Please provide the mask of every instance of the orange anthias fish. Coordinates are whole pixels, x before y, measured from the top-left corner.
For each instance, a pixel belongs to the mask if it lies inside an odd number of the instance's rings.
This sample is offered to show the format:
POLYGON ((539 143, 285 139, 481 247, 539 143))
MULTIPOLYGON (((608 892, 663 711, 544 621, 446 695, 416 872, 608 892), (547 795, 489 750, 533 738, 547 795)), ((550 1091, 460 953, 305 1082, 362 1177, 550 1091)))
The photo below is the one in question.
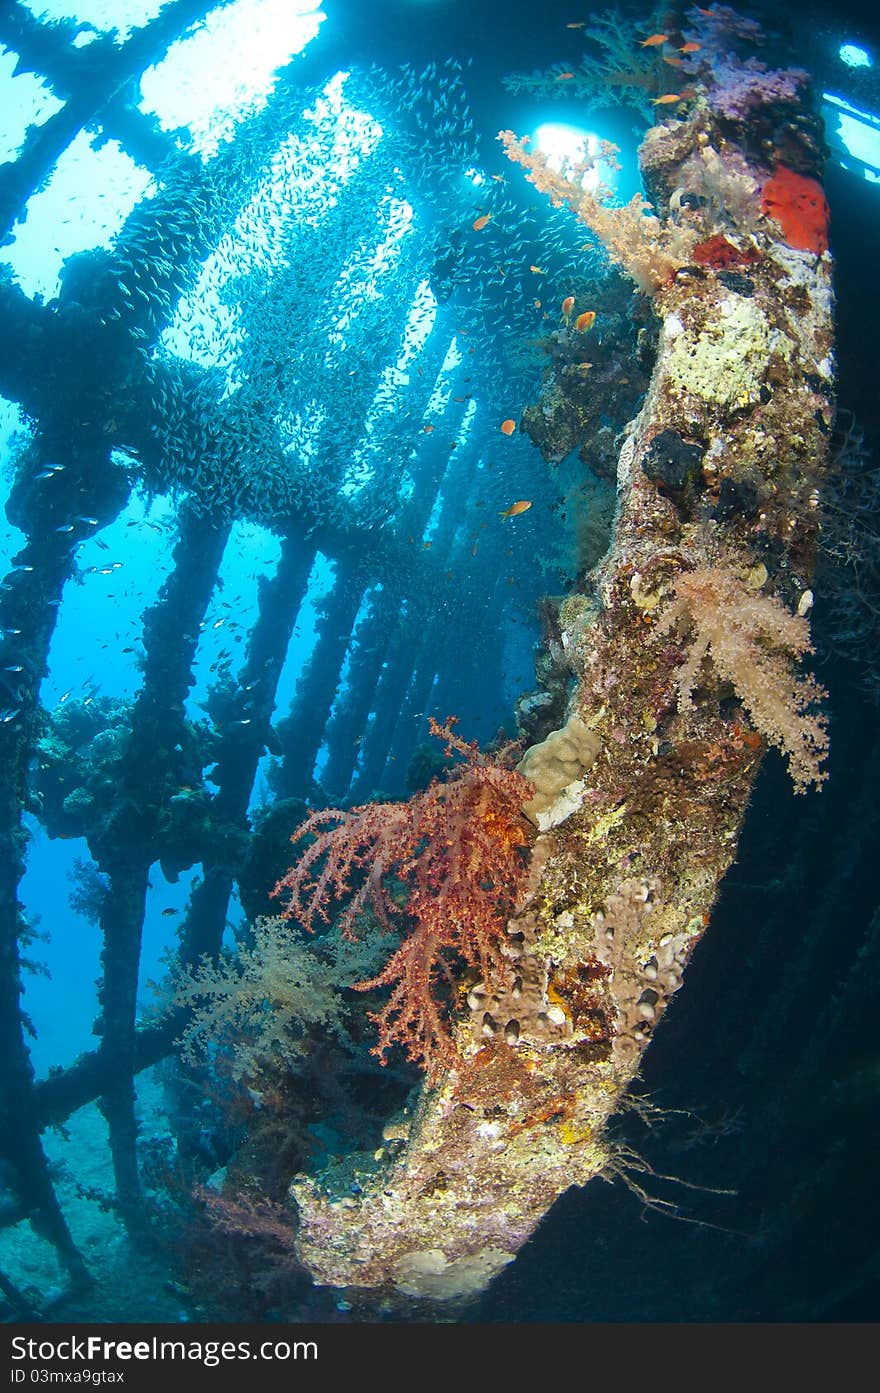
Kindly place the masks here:
POLYGON ((679 52, 683 54, 690 54, 700 51, 701 45, 698 43, 690 41, 680 47, 679 52))
POLYGON ((555 79, 557 81, 563 81, 572 80, 575 76, 573 72, 567 71, 557 75, 555 79))
POLYGON ((491 219, 492 214, 486 214, 479 217, 473 222, 473 231, 479 231, 486 227, 491 219))
POLYGON ((668 35, 664 33, 658 33, 650 36, 645 40, 641 42, 641 47, 657 47, 668 42, 668 35))
POLYGON ((561 307, 561 311, 564 318, 568 319, 570 316, 574 307, 575 300, 574 296, 570 295, 564 298, 561 307))
POLYGON ((575 321, 575 327, 578 332, 585 332, 592 328, 596 318, 596 311, 587 311, 580 314, 575 321))
POLYGON ((498 514, 502 519, 518 516, 531 508, 532 504, 531 500, 517 500, 506 509, 498 514))
POLYGON ((512 419, 506 419, 501 423, 500 428, 501 432, 508 436, 512 435, 516 429, 516 422, 512 419))

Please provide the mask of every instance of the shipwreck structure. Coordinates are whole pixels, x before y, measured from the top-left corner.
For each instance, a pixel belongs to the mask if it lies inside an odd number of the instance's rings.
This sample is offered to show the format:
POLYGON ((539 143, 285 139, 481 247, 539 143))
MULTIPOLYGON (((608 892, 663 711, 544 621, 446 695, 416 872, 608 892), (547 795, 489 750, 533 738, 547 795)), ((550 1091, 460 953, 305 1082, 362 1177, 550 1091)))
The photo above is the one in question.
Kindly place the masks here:
MULTIPOLYGON (((0 594, 4 679, 0 987, 5 1225, 28 1220, 59 1254, 75 1290, 88 1275, 60 1208, 40 1137, 95 1098, 108 1122, 119 1212, 132 1233, 143 1226, 133 1079, 171 1050, 181 1018, 136 1025, 136 995, 149 871, 158 861, 171 879, 196 863, 202 872, 181 930, 181 964, 219 953, 230 897, 251 852, 248 804, 267 741, 279 759, 278 796, 303 809, 320 750, 323 786, 338 798, 402 784, 432 691, 446 710, 462 709, 462 694, 496 712, 502 641, 494 619, 507 605, 532 602, 509 578, 503 533, 479 538, 491 589, 454 583, 476 554, 474 500, 480 492, 467 349, 444 371, 442 398, 432 399, 455 332, 484 319, 478 295, 467 317, 432 294, 464 253, 437 245, 417 230, 440 210, 470 228, 474 189, 461 175, 477 155, 458 64, 397 73, 384 101, 400 137, 381 145, 382 127, 356 101, 382 106, 369 74, 344 98, 333 58, 296 56, 277 75, 269 99, 244 113, 232 140, 202 152, 141 108, 138 83, 179 41, 199 42, 204 18, 236 7, 205 0, 176 0, 124 42, 70 22, 40 23, 22 3, 2 8, 0 41, 17 56, 17 74, 35 74, 53 90, 61 108, 27 132, 18 156, 0 170, 0 207, 6 246, 22 235, 28 207, 76 136, 114 145, 152 178, 152 197, 136 202, 109 246, 67 258, 56 298, 27 295, 7 267, 0 283, 0 392, 21 410, 24 438, 13 469, 6 515, 24 535, 0 594), (121 515, 135 493, 172 501, 176 523, 171 571, 143 618, 140 689, 133 703, 75 698, 50 717, 39 702, 64 588, 84 570, 79 551, 121 515), (20 1005, 22 952, 31 930, 19 896, 30 810, 54 836, 84 837, 102 879, 99 913, 103 944, 98 1047, 37 1083, 20 1005), (245 521, 278 539, 279 563, 263 578, 236 679, 222 664, 213 680, 208 742, 183 709, 231 533, 245 521), (317 619, 318 637, 292 702, 270 735, 277 686, 318 555, 330 563, 333 579, 317 619), (252 345, 244 357, 206 339, 203 304, 235 283, 234 343, 252 345), (448 128, 442 162, 427 158, 424 140, 441 110, 448 128), (411 324, 413 301, 436 329, 423 344, 411 324), (366 276, 384 276, 382 296, 371 293, 366 276), (464 653, 457 639, 463 625, 474 638, 464 653), (442 432, 429 423, 447 405, 442 432), (337 700, 343 666, 351 678, 337 700)), ((497 379, 500 363, 482 359, 481 381, 497 379)), ((30 1303, 8 1283, 16 1310, 30 1303)))
MULTIPOLYGON (((651 300, 662 325, 653 374, 643 407, 626 431, 617 466, 618 505, 611 550, 560 608, 561 668, 575 675, 563 725, 532 744, 520 768, 537 790, 527 809, 538 827, 529 888, 508 926, 508 971, 500 983, 471 985, 459 1031, 464 1064, 425 1091, 378 1158, 356 1172, 356 1197, 304 1176, 291 1189, 300 1213, 299 1252, 319 1281, 442 1301, 471 1297, 510 1262, 557 1196, 614 1165, 604 1132, 708 922, 721 880, 730 865, 757 767, 768 744, 784 752, 796 790, 823 783, 828 740, 820 685, 794 669, 810 647, 808 621, 820 499, 834 414, 832 299, 827 204, 819 181, 822 141, 799 103, 806 73, 757 69, 733 57, 750 27, 720 9, 685 34, 699 60, 690 92, 669 98, 676 116, 647 131, 639 156, 650 203, 613 209, 507 132, 502 137, 508 154, 557 205, 569 205, 651 300)), ((556 417, 565 422, 578 392, 561 373, 546 386, 536 440, 551 451, 556 417)))

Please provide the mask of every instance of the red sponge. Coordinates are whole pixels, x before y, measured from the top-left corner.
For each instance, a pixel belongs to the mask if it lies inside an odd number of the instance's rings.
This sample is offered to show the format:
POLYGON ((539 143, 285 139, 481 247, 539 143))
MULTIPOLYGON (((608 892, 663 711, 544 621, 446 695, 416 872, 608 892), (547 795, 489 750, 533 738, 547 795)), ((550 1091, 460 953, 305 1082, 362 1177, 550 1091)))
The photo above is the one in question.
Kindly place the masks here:
POLYGON ((762 211, 772 217, 781 227, 786 241, 790 246, 819 254, 827 250, 829 209, 822 187, 816 180, 799 174, 780 164, 773 176, 764 183, 762 195, 762 211))

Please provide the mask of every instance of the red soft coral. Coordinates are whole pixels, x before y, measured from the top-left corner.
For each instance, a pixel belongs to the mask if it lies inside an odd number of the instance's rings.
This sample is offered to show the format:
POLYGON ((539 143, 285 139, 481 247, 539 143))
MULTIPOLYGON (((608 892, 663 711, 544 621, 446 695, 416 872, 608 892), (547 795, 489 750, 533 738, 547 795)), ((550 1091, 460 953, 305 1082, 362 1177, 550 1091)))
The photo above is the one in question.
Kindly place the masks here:
POLYGON ((821 254, 828 248, 829 209, 822 187, 816 180, 799 174, 783 165, 778 165, 774 174, 763 186, 761 207, 763 212, 770 215, 781 227, 786 241, 792 247, 821 254))
POLYGON ((489 979, 503 967, 501 944, 507 919, 514 908, 527 871, 526 851, 532 831, 521 808, 535 793, 528 779, 454 735, 452 719, 442 726, 431 720, 431 732, 447 741, 447 752, 460 754, 467 762, 405 803, 373 803, 346 811, 329 809, 313 813, 296 832, 293 841, 311 833, 316 839, 271 893, 290 892, 285 916, 297 918, 312 932, 318 920, 329 924, 334 903, 349 899, 339 918, 343 934, 355 937, 358 918, 369 908, 384 928, 390 929, 403 910, 389 890, 389 881, 403 888, 411 927, 381 973, 355 986, 362 991, 390 985, 392 994, 384 1008, 372 1017, 379 1024, 378 1056, 397 1042, 412 1060, 421 1061, 432 1074, 459 1061, 448 1019, 454 964, 469 966, 489 979))

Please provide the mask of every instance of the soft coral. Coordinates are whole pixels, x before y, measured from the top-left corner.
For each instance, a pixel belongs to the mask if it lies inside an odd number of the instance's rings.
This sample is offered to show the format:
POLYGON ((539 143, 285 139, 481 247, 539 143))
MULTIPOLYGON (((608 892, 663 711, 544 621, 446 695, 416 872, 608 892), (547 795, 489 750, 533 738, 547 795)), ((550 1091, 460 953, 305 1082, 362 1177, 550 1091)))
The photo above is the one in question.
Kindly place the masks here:
POLYGON ((379 1025, 378 1056, 397 1042, 411 1060, 422 1061, 431 1074, 458 1061, 449 1023, 449 998, 456 961, 490 979, 502 969, 501 943, 507 918, 514 908, 527 871, 525 852, 532 832, 521 808, 535 793, 531 783, 520 774, 455 736, 451 718, 442 726, 431 720, 431 732, 447 741, 447 752, 462 755, 465 763, 404 803, 373 803, 346 811, 331 809, 315 812, 298 828, 293 841, 311 833, 316 839, 271 893, 290 892, 285 916, 298 918, 310 932, 319 920, 329 924, 334 903, 349 898, 339 920, 343 934, 354 938, 359 917, 369 908, 386 930, 400 917, 401 908, 389 889, 389 881, 401 886, 412 925, 380 974, 355 986, 359 991, 391 986, 390 999, 373 1018, 379 1025))

